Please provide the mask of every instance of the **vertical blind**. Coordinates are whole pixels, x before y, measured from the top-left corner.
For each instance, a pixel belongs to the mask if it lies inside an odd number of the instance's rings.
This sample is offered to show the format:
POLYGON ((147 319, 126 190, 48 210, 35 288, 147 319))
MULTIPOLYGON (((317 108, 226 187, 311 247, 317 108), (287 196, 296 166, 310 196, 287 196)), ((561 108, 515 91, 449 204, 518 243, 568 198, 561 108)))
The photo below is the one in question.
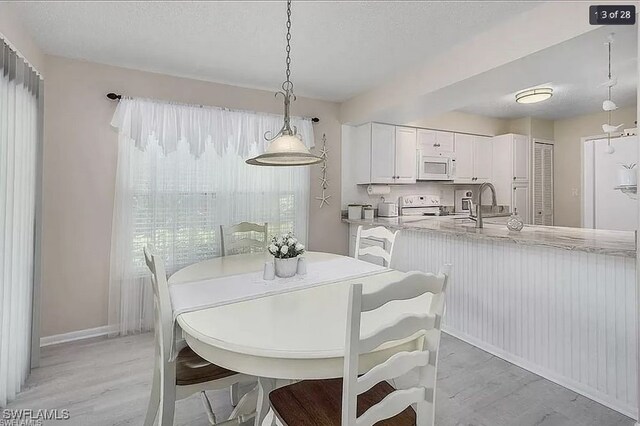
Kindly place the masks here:
POLYGON ((0 38, 0 407, 6 405, 19 391, 29 372, 30 362, 33 281, 37 161, 39 130, 39 98, 41 94, 40 78, 35 71, 0 38))
MULTIPOLYGON (((263 135, 268 131, 277 133, 282 125, 283 116, 244 111, 233 111, 220 108, 183 105, 143 99, 121 99, 111 124, 119 131, 116 191, 112 231, 109 319, 112 334, 126 334, 150 330, 153 324, 153 302, 148 272, 144 262, 142 248, 148 245, 165 258, 169 273, 193 263, 220 255, 220 225, 227 226, 241 222, 268 223, 269 235, 292 231, 306 244, 310 185, 308 167, 258 167, 245 164, 245 160, 263 152, 267 145, 263 135)), ((295 118, 291 120, 307 146, 313 147, 313 128, 310 120, 295 118)))

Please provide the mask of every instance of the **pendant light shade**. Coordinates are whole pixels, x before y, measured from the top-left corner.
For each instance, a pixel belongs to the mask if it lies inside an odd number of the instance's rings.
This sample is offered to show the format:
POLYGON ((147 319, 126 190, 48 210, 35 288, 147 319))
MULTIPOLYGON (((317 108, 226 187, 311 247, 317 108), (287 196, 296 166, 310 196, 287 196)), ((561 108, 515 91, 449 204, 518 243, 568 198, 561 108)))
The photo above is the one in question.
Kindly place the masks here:
POLYGON ((276 93, 283 96, 284 102, 284 124, 280 131, 273 137, 269 137, 270 132, 265 133, 265 139, 271 142, 265 153, 253 158, 246 160, 246 164, 264 166, 302 166, 314 164, 321 162, 322 158, 312 154, 297 134, 297 130, 295 126, 292 127, 290 123, 290 104, 292 99, 296 100, 293 90, 293 83, 290 79, 290 66, 291 60, 290 56, 291 22, 291 0, 287 0, 287 13, 286 78, 282 85, 282 90, 276 93))
POLYGON ((321 162, 322 158, 312 155, 297 135, 281 135, 272 141, 265 153, 253 158, 246 160, 246 164, 268 166, 301 166, 315 164, 321 162))

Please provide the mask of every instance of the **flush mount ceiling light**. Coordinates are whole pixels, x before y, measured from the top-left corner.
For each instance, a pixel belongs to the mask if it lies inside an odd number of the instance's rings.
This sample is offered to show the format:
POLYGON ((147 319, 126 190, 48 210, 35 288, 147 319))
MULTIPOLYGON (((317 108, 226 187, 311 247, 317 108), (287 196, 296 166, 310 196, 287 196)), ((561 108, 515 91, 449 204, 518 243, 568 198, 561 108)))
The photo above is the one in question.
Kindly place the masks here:
POLYGON ((553 93, 553 88, 536 88, 522 91, 516 94, 515 97, 517 103, 525 104, 529 104, 541 102, 546 100, 552 97, 553 93))
POLYGON ((284 100, 284 124, 280 131, 272 137, 270 137, 271 132, 267 132, 264 136, 267 141, 271 142, 265 153, 253 158, 246 160, 247 164, 263 166, 301 166, 315 164, 324 160, 320 157, 313 155, 304 144, 297 132, 297 128, 290 125, 290 105, 291 99, 295 100, 296 98, 293 92, 293 84, 290 78, 290 66, 291 60, 290 56, 291 24, 291 0, 287 0, 287 4, 286 67, 286 79, 281 86, 282 90, 277 92, 276 95, 282 95, 284 100))

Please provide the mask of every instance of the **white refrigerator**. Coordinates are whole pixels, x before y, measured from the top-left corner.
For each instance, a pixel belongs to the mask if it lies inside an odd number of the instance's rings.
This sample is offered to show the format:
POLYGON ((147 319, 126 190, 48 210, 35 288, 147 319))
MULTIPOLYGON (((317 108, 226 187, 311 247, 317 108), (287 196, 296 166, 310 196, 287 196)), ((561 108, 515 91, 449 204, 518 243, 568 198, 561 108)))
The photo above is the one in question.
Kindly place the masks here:
POLYGON ((583 154, 583 208, 582 215, 584 227, 589 228, 614 230, 635 231, 638 227, 638 200, 614 188, 618 185, 618 170, 625 164, 637 163, 638 159, 638 136, 627 136, 611 139, 611 144, 615 150, 612 154, 607 153, 607 139, 592 140, 585 142, 583 154))

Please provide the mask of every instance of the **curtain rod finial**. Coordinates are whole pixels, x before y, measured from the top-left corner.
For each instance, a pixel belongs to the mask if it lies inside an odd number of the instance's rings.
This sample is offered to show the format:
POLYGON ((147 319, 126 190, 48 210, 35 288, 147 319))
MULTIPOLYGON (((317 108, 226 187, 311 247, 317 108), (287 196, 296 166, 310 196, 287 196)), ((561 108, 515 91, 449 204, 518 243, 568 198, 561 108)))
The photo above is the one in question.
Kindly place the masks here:
POLYGON ((112 100, 119 100, 123 97, 121 95, 111 92, 106 95, 107 97, 108 98, 112 100))

